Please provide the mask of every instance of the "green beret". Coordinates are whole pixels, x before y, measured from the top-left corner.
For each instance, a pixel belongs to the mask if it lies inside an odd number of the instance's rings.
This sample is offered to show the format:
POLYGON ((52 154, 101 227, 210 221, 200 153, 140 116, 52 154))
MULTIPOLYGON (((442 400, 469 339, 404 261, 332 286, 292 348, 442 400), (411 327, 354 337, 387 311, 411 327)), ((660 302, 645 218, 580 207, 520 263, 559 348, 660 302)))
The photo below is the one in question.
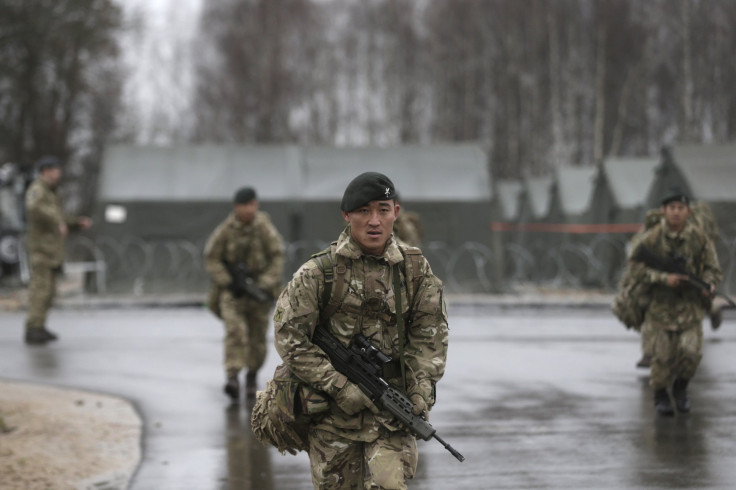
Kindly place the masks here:
POLYGON ((255 199, 256 199, 256 194, 255 190, 251 187, 244 187, 237 190, 234 196, 233 200, 234 204, 246 204, 255 199))
POLYGON ((680 202, 685 204, 689 206, 690 201, 687 195, 681 190, 677 188, 674 188, 665 193, 661 200, 661 205, 664 206, 672 202, 680 202))
POLYGON ((341 204, 341 210, 345 212, 350 212, 375 200, 391 200, 396 199, 397 195, 393 182, 386 176, 380 173, 374 172, 365 172, 352 180, 348 185, 344 193, 341 204))

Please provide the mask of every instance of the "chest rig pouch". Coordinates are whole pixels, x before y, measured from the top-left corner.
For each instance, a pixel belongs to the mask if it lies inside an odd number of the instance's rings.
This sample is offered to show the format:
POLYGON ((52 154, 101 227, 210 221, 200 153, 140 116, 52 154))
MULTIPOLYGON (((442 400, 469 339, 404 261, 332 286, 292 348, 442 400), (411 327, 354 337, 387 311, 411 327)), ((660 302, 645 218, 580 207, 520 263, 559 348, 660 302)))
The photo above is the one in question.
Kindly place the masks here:
MULTIPOLYGON (((397 325, 399 337, 399 359, 394 359, 383 367, 383 378, 401 378, 404 391, 406 393, 406 368, 404 350, 406 335, 401 296, 401 272, 406 279, 407 297, 410 308, 420 279, 419 272, 423 256, 419 248, 412 247, 400 248, 404 260, 391 266, 392 288, 394 293, 397 325)), ((349 282, 351 271, 344 256, 332 252, 337 242, 332 242, 331 247, 311 256, 317 262, 324 275, 325 283, 321 300, 320 317, 318 328, 326 328, 330 318, 340 307, 346 294, 346 286, 349 282)))

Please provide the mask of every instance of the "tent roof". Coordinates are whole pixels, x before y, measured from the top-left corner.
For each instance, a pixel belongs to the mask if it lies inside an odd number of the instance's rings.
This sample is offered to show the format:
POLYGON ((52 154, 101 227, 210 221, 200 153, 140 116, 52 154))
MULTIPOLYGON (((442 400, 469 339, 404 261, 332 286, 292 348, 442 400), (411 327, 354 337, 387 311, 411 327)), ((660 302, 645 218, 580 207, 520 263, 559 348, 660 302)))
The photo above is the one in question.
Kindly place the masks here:
POLYGON ((470 144, 454 145, 411 145, 387 148, 372 147, 354 148, 309 147, 304 150, 304 164, 305 174, 303 196, 308 200, 341 199, 346 186, 357 175, 366 171, 376 171, 388 175, 396 186, 402 200, 491 201, 491 184, 485 155, 479 146, 470 144))
POLYGON ((100 180, 100 199, 108 201, 194 201, 221 200, 234 194, 235 190, 246 185, 253 186, 261 199, 280 199, 296 189, 290 177, 299 161, 295 156, 296 148, 271 146, 187 145, 165 147, 116 145, 108 148, 105 153, 100 180))
POLYGON ((529 178, 525 180, 528 199, 530 203, 534 219, 540 219, 544 217, 549 213, 550 195, 552 184, 552 178, 547 176, 548 177, 539 177, 529 178))
POLYGON ((565 215, 579 215, 585 213, 588 209, 591 199, 594 186, 594 181, 597 168, 592 166, 588 167, 569 166, 557 168, 556 177, 558 185, 558 193, 562 210, 565 215))
POLYGON ((518 216, 519 210, 519 198, 522 188, 522 184, 520 181, 510 180, 503 180, 498 182, 497 188, 498 196, 501 206, 502 218, 507 221, 515 220, 518 216))
POLYGON ((606 158, 603 167, 616 203, 621 209, 629 209, 645 205, 648 191, 654 180, 656 168, 659 163, 659 159, 653 158, 606 158))
POLYGON ((725 144, 721 145, 676 145, 671 148, 675 163, 679 168, 688 182, 693 192, 694 198, 711 202, 732 202, 736 200, 736 194, 734 190, 736 186, 736 144, 725 144))
POLYGON ((165 147, 116 145, 108 148, 105 154, 100 183, 101 200, 178 201, 221 200, 232 195, 237 188, 247 185, 253 186, 262 200, 298 200, 317 201, 340 200, 347 184, 357 175, 368 170, 385 173, 393 180, 403 200, 490 201, 491 195, 490 177, 484 151, 475 144, 450 144, 446 145, 411 145, 387 148, 371 147, 349 148, 280 146, 188 145, 165 147))

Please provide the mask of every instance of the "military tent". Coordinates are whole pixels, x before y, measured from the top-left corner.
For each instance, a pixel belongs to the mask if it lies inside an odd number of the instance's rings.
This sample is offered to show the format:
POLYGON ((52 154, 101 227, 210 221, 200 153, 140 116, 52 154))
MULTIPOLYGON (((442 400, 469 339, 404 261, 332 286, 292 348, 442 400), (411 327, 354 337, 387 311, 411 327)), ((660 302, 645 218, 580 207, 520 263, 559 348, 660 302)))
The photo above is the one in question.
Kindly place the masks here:
MULTIPOLYGON (((491 180, 485 152, 475 144, 420 145, 350 148, 321 147, 209 145, 180 145, 167 147, 114 145, 107 148, 101 166, 95 232, 98 243, 121 250, 118 262, 136 265, 166 262, 169 269, 181 269, 182 260, 198 260, 207 237, 231 209, 232 196, 239 187, 248 185, 256 189, 262 209, 269 214, 290 247, 286 275, 311 254, 335 239, 344 224, 338 207, 345 188, 351 179, 365 171, 384 172, 395 182, 403 207, 420 213, 426 242, 442 242, 449 250, 468 242, 490 243, 491 180), (156 260, 155 254, 166 255, 165 260, 156 260), (174 253, 184 247, 187 254, 174 253), (135 244, 135 253, 131 252, 130 244, 135 244)), ((202 270, 199 262, 195 276, 201 278, 202 270)))
POLYGON ((599 213, 597 222, 606 223, 640 223, 649 208, 648 193, 655 180, 655 173, 659 160, 655 158, 608 158, 604 160, 602 172, 594 194, 592 208, 596 209, 600 208, 608 211, 607 217, 599 213))

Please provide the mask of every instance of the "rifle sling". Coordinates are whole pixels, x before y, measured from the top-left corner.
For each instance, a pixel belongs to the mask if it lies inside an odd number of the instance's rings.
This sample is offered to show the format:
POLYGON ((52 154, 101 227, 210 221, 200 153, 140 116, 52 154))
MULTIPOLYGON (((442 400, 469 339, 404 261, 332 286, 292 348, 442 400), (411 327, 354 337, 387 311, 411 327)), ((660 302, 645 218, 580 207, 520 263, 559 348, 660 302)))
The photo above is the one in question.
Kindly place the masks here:
POLYGON ((401 371, 401 377, 404 393, 408 392, 407 391, 405 369, 404 344, 405 340, 403 312, 401 298, 400 276, 398 264, 394 264, 392 267, 394 299, 395 303, 398 333, 398 338, 399 356, 401 371))
MULTIPOLYGON (((322 298, 322 310, 320 314, 318 323, 315 328, 327 328, 327 323, 342 302, 345 284, 348 280, 349 268, 341 262, 340 256, 337 256, 338 266, 334 267, 330 251, 329 249, 313 256, 319 262, 325 278, 325 283, 322 298)), ((401 283, 399 264, 394 264, 391 268, 393 278, 392 287, 394 293, 399 341, 399 361, 394 360, 384 366, 383 371, 384 377, 389 378, 401 377, 404 392, 406 392, 406 372, 404 351, 405 333, 400 282, 401 283)))

